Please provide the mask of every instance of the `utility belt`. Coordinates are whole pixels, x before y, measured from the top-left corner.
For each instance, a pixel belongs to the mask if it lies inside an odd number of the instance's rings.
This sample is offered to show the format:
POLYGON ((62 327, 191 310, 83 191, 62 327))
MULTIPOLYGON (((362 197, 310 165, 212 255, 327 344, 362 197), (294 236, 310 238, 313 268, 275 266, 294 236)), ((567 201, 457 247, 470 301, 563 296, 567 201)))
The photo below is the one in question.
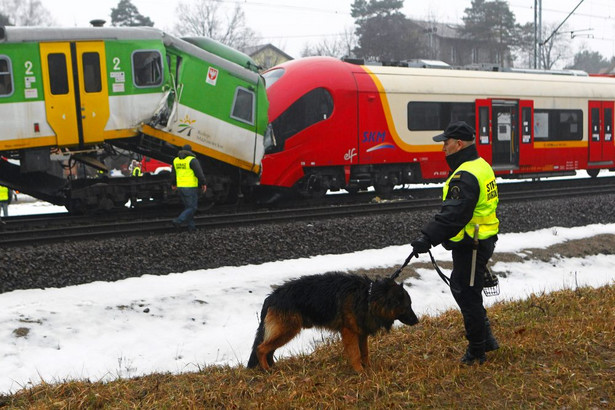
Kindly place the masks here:
MULTIPOLYGON (((442 242, 442 245, 445 249, 450 250, 457 249, 468 248, 472 249, 474 245, 474 239, 466 233, 461 241, 456 241, 446 240, 442 242)), ((488 242, 495 243, 498 239, 497 234, 488 238, 479 240, 479 244, 482 243, 490 243, 488 242)))
MULTIPOLYGON (((482 272, 477 272, 477 256, 481 249, 493 249, 498 238, 496 234, 490 237, 483 239, 478 239, 479 226, 475 224, 474 237, 470 237, 466 232, 462 240, 457 242, 449 240, 442 244, 447 250, 453 249, 458 250, 462 249, 465 251, 472 252, 472 257, 470 279, 469 287, 473 287, 475 283, 475 278, 476 274, 482 274, 483 278, 483 291, 486 296, 495 296, 500 294, 498 277, 490 272, 487 266, 481 267, 482 272)), ((433 266, 443 280, 454 290, 445 275, 443 275, 437 266, 436 262, 430 252, 433 266)))

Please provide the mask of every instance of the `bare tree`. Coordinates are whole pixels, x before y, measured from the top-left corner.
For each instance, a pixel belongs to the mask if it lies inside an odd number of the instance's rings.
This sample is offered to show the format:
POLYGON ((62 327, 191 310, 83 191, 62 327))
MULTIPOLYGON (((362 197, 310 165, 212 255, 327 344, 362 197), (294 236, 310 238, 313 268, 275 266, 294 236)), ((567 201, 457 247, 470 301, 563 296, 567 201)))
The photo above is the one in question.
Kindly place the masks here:
POLYGON ((559 23, 552 22, 552 23, 543 24, 542 38, 546 40, 551 36, 550 40, 541 47, 540 57, 542 61, 542 67, 545 69, 552 69, 557 63, 561 63, 570 58, 571 51, 570 46, 570 38, 566 36, 571 34, 565 25, 560 28, 556 34, 552 35, 553 31, 558 27, 559 23))
POLYGON ((0 8, 4 16, 8 18, 11 24, 18 26, 50 26, 55 23, 50 13, 42 4, 40 0, 0 0, 0 8))
POLYGON ((314 46, 308 43, 305 44, 301 53, 301 57, 314 56, 329 56, 338 58, 352 56, 352 51, 358 44, 357 36, 355 36, 353 27, 347 27, 344 32, 332 38, 327 38, 314 46))
POLYGON ((239 50, 243 50, 250 46, 255 45, 255 32, 246 26, 245 20, 245 16, 238 2, 232 12, 225 15, 224 16, 220 6, 222 3, 215 0, 194 0, 191 2, 180 2, 176 10, 178 17, 178 21, 175 26, 175 32, 181 36, 205 36, 220 42, 228 46, 239 50))

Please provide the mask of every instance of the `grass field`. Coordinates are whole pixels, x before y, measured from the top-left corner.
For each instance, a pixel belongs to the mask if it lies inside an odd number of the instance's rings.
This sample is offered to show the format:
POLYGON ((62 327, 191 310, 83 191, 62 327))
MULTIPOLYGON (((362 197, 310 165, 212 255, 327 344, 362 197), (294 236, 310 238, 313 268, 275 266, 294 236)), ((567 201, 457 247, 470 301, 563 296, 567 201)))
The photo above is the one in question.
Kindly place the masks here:
POLYGON ((499 351, 488 353, 488 360, 484 365, 465 366, 458 362, 466 348, 460 312, 452 310, 436 317, 423 317, 415 327, 402 327, 370 338, 371 368, 363 374, 355 374, 342 353, 342 344, 335 340, 326 342, 313 353, 279 361, 271 373, 239 367, 207 367, 196 373, 177 375, 159 374, 104 383, 89 381, 44 384, 0 398, 0 407, 11 408, 44 409, 118 408, 127 409, 226 408, 500 408, 527 409, 535 408, 588 409, 615 408, 615 285, 596 289, 582 288, 532 296, 522 301, 497 304, 489 309, 492 326, 501 346, 499 351))

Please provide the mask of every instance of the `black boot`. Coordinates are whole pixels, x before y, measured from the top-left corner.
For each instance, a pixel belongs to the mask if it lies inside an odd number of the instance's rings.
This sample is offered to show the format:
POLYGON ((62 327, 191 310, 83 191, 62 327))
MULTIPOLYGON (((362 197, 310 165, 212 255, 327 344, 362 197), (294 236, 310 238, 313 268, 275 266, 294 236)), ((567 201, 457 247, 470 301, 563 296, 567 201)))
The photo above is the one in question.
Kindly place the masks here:
POLYGON ((478 362, 480 366, 486 361, 485 348, 485 341, 481 342, 470 342, 468 347, 464 355, 461 359, 462 364, 471 365, 475 362, 478 362))
POLYGON ((486 337, 485 348, 485 352, 489 352, 492 351, 499 349, 499 344, 497 340, 494 336, 491 329, 489 319, 485 317, 486 337))

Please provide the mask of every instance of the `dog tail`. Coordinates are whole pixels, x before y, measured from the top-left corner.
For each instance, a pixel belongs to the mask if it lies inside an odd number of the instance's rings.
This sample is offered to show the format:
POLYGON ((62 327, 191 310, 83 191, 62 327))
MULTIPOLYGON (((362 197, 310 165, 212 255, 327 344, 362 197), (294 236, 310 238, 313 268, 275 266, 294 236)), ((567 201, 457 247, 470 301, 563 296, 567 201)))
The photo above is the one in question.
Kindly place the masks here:
POLYGON ((265 318, 267 314, 269 307, 269 298, 266 298, 262 308, 259 326, 257 330, 251 354, 247 364, 247 368, 253 368, 258 367, 259 363, 257 355, 257 349, 260 344, 264 341, 265 327, 265 318))

